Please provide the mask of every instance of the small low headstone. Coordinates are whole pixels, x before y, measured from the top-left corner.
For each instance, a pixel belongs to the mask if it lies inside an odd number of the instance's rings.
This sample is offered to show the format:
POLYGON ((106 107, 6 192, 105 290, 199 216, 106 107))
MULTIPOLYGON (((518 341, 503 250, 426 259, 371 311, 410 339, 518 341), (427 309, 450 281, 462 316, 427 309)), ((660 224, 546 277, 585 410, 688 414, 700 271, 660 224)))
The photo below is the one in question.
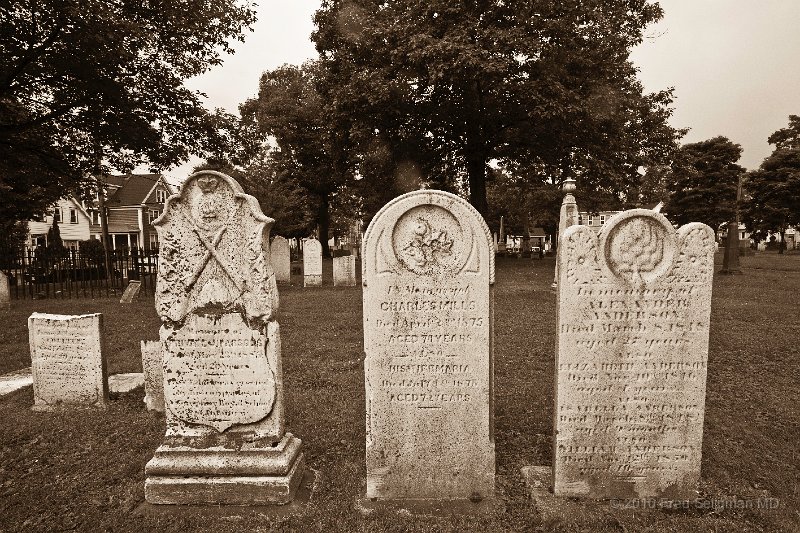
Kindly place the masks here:
POLYGON ((286 504, 293 500, 306 470, 301 441, 285 430, 283 390, 279 327, 275 317, 278 306, 277 286, 269 259, 269 232, 274 221, 263 214, 255 197, 244 194, 238 183, 229 176, 213 171, 201 171, 187 178, 176 196, 169 197, 163 214, 156 223, 161 248, 156 293, 156 309, 161 318, 160 340, 163 360, 166 437, 145 468, 145 499, 151 504, 228 504, 237 505, 286 504))
POLYGON ((291 268, 290 249, 287 239, 281 236, 277 236, 272 240, 271 247, 271 260, 275 274, 276 281, 280 283, 290 283, 291 268))
POLYGON ((322 248, 320 242, 315 239, 308 239, 304 241, 303 250, 303 265, 304 287, 313 287, 322 286, 322 248))
POLYGON ((643 208, 615 214, 598 237, 586 226, 567 227, 560 241, 557 310, 557 353, 556 428, 554 462, 554 493, 558 496, 594 498, 631 499, 651 498, 686 499, 695 496, 700 473, 714 253, 714 233, 706 224, 690 223, 676 231, 663 215, 643 208))
POLYGON ((495 470, 493 419, 492 285, 494 281, 494 258, 491 235, 481 215, 463 199, 443 191, 427 190, 405 194, 388 203, 373 219, 364 237, 364 315, 366 414, 366 501, 433 501, 490 502, 493 498, 495 470))
POLYGON ((164 412, 163 360, 160 341, 141 341, 142 366, 144 375, 145 391, 145 396, 144 401, 148 410, 162 412, 164 412))
POLYGON ((4 272, 0 272, 0 308, 6 308, 10 307, 10 291, 9 282, 8 278, 4 272))
POLYGON ((105 408, 108 400, 108 389, 106 365, 103 355, 102 317, 100 313, 76 316, 33 313, 28 320, 29 336, 33 378, 34 410, 46 411, 71 406, 79 406, 105 408))
POLYGON ((141 286, 141 281, 135 280, 131 280, 125 290, 120 300, 120 303, 130 303, 138 296, 141 286))
POLYGON ((354 255, 349 255, 333 258, 333 272, 334 286, 356 286, 356 264, 354 255))
POLYGON ((111 393, 127 393, 144 385, 144 377, 143 373, 120 373, 120 374, 111 374, 108 379, 109 389, 111 393))

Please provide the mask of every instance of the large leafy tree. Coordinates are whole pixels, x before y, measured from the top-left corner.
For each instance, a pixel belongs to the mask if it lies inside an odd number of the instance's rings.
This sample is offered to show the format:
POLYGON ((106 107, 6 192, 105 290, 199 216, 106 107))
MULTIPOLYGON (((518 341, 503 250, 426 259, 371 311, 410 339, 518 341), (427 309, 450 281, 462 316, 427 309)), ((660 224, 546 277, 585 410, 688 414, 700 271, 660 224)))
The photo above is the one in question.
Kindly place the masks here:
POLYGON ((747 182, 747 199, 744 206, 744 219, 749 230, 757 234, 778 233, 781 239, 780 253, 785 249, 784 238, 786 229, 791 225, 800 226, 800 117, 792 114, 789 118, 789 126, 776 131, 768 138, 768 142, 776 146, 772 154, 763 161, 759 169, 749 174, 747 182))
POLYGON ((725 222, 730 221, 735 215, 738 181, 744 172, 744 168, 737 164, 742 152, 742 147, 722 135, 708 140, 683 145, 675 159, 669 185, 672 193, 665 207, 666 214, 674 222, 681 224, 692 222, 704 222, 716 230, 725 222))
POLYGON ((389 152, 383 160, 388 171, 364 178, 391 181, 399 173, 390 169, 411 165, 432 185, 468 190, 471 203, 485 216, 487 212, 487 183, 491 161, 533 184, 558 184, 567 177, 577 177, 582 190, 604 190, 620 197, 638 181, 638 168, 663 161, 675 147, 679 132, 668 126, 670 90, 646 95, 628 58, 631 48, 641 41, 643 29, 663 15, 659 5, 642 0, 580 1, 525 0, 516 2, 473 0, 467 2, 400 0, 324 0, 316 16, 317 31, 312 36, 332 77, 324 92, 339 115, 350 118, 352 140, 361 153, 371 153, 375 145, 389 152))
POLYGON ((252 7, 233 0, 182 0, 171 2, 127 2, 100 0, 88 3, 77 0, 15 0, 0 4, 0 191, 0 220, 27 218, 70 190, 87 183, 89 173, 99 174, 101 161, 123 171, 143 162, 154 168, 166 167, 185 159, 190 152, 207 152, 225 140, 217 134, 226 117, 213 115, 203 108, 199 94, 184 87, 183 80, 201 73, 221 61, 221 52, 230 52, 229 38, 242 39, 244 30, 255 20, 252 7))

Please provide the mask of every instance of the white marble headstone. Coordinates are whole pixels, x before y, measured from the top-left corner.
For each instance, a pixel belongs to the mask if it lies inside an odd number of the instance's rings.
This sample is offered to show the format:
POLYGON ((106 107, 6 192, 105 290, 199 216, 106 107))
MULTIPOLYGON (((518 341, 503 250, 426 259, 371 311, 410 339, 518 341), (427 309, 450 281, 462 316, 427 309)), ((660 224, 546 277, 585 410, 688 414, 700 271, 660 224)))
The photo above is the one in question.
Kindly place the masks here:
POLYGON ((306 239, 303 244, 303 263, 304 285, 305 287, 322 285, 322 247, 320 242, 315 239, 306 239))
POLYGON ((140 341, 145 387, 145 396, 144 401, 148 410, 164 412, 164 394, 162 349, 160 341, 140 341))
POLYGON ((271 260, 275 273, 276 281, 280 283, 290 283, 291 268, 290 249, 289 242, 283 236, 277 236, 273 238, 271 245, 271 260))
POLYGON ((356 286, 356 259, 354 255, 349 255, 333 258, 333 274, 334 286, 356 286))

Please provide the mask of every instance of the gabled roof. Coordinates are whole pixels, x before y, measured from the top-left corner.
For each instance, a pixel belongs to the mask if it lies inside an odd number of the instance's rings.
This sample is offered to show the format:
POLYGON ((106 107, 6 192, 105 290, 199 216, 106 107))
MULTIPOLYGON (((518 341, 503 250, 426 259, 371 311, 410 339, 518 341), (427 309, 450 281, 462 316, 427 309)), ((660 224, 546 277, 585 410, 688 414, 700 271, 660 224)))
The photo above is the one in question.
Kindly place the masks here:
POLYGON ((140 206, 145 200, 154 187, 162 177, 160 174, 128 174, 124 175, 111 175, 105 177, 107 184, 119 187, 112 192, 107 202, 110 207, 117 206, 140 206))
POLYGON ((531 237, 546 237, 546 234, 543 228, 539 227, 535 227, 531 229, 530 234, 531 237))

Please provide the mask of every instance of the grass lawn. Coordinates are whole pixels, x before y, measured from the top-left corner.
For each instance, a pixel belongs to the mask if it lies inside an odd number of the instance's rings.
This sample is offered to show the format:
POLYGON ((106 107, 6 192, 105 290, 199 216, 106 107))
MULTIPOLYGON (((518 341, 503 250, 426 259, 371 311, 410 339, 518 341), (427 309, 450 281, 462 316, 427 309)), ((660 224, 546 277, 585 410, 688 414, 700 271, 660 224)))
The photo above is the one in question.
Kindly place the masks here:
MULTIPOLYGON (((303 289, 299 276, 292 286, 279 289, 288 429, 303 440, 308 464, 321 473, 321 482, 305 516, 270 520, 251 512, 240 518, 226 518, 203 512, 138 516, 133 511, 143 501, 144 467, 163 437, 164 419, 145 410, 142 389, 114 398, 107 412, 73 411, 66 415, 31 412, 32 394, 30 387, 0 399, 0 531, 112 530, 117 531, 547 531, 800 531, 800 311, 800 255, 763 254, 741 258, 745 276, 715 277, 714 286, 702 471, 701 497, 716 500, 778 498, 779 509, 617 510, 608 505, 586 504, 586 513, 544 523, 531 502, 519 471, 523 465, 550 465, 553 406, 555 298, 549 287, 553 278, 553 260, 499 259, 495 294, 497 495, 506 505, 486 517, 413 518, 382 515, 363 517, 354 510, 354 500, 364 492, 364 393, 360 287, 332 288, 329 261, 325 262, 325 288, 303 289)), ((105 318, 109 367, 111 373, 141 371, 139 340, 157 338, 158 320, 150 297, 126 306, 117 299, 14 301, 0 332, 0 373, 30 365, 26 319, 31 312, 73 313, 102 312, 105 318)))

